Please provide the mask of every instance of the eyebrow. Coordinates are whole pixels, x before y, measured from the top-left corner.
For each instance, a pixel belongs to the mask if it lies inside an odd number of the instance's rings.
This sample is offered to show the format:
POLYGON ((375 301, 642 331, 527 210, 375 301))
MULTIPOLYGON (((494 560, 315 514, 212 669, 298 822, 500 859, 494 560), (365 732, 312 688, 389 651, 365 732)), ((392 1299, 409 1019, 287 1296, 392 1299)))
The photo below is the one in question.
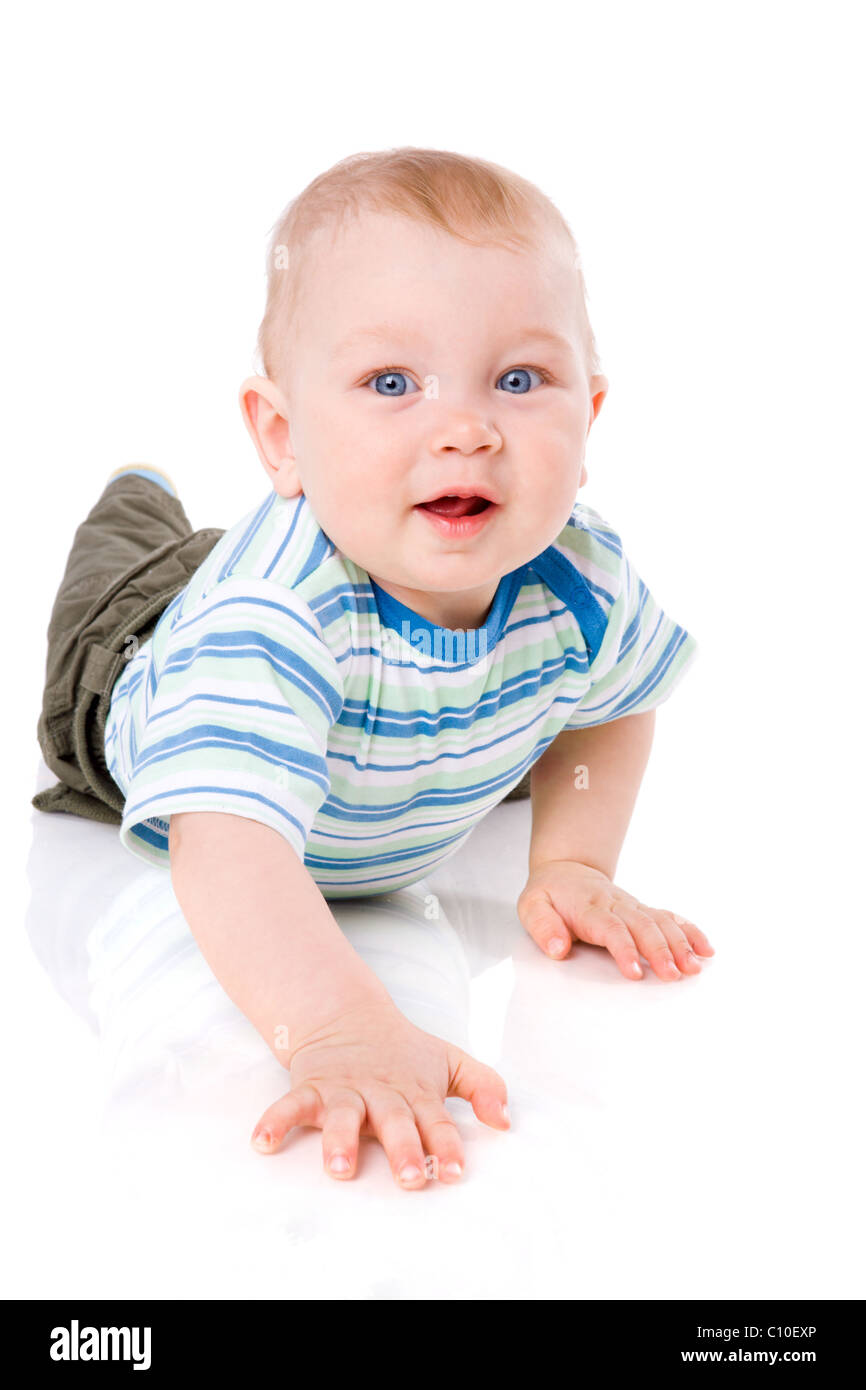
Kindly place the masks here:
MULTIPOLYGON (((372 327, 359 329, 347 336, 335 350, 334 356, 340 356, 365 341, 400 341, 402 330, 393 325, 383 324, 372 327)), ((573 351, 573 343, 562 335, 546 328, 537 327, 519 331, 513 337, 514 343, 543 342, 552 347, 567 352, 573 351)))

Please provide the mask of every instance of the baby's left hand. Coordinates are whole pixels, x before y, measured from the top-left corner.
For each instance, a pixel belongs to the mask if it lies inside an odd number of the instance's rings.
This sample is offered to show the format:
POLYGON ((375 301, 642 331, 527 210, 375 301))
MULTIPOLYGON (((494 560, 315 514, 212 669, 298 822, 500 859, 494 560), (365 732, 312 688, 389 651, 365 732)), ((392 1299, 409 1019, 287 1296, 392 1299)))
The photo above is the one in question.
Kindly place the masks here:
POLYGON ((668 981, 701 971, 697 957, 714 955, 714 949, 695 924, 669 911, 650 908, 617 886, 601 871, 575 861, 549 861, 534 868, 516 903, 522 925, 545 953, 560 960, 570 952, 572 938, 607 948, 625 978, 636 979, 643 977, 638 954, 643 954, 659 978, 668 981))

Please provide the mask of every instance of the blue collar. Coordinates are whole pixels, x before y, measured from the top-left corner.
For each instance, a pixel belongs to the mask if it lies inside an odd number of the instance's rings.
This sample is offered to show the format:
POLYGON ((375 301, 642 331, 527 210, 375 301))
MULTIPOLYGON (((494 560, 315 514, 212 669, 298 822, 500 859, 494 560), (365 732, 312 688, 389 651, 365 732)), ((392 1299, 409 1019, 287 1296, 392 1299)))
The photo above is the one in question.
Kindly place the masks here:
MULTIPOLYGON (((430 621, 387 593, 368 575, 380 619, 383 625, 403 636, 403 623, 413 635, 423 631, 433 644, 436 634, 440 634, 440 644, 448 652, 459 648, 459 643, 448 644, 448 633, 458 634, 462 630, 445 628, 430 621)), ((484 633, 482 650, 491 651, 501 635, 523 583, 528 566, 524 565, 500 578, 493 601, 485 622, 481 627, 468 630, 476 634, 476 646, 480 645, 484 633)))

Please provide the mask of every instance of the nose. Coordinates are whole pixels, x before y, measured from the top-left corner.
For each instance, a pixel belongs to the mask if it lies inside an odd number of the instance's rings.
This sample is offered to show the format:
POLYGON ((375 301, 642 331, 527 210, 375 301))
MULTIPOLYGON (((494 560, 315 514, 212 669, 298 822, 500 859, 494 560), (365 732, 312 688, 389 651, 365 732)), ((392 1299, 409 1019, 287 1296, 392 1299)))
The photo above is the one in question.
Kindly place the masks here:
POLYGON ((502 439, 498 430, 479 416, 470 412, 463 412, 453 415, 434 429, 430 444, 431 450, 436 454, 456 451, 466 455, 471 455, 481 450, 491 453, 497 453, 502 448, 502 439))

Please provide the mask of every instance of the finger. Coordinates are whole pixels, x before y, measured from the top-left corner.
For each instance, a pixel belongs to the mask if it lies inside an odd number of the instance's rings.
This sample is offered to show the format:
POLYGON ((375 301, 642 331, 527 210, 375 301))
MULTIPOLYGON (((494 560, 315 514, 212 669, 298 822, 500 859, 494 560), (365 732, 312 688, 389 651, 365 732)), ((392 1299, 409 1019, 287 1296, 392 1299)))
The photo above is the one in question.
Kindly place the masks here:
POLYGON ((683 973, 692 974, 701 973, 701 964, 686 935, 683 926, 679 925, 676 915, 664 910, 653 910, 649 913, 658 923, 670 947, 678 967, 683 973))
POLYGON ((683 930, 697 955, 707 957, 714 954, 714 949, 704 934, 693 922, 676 914, 672 914, 674 920, 683 930))
POLYGON ((525 929, 540 948, 548 955, 556 959, 562 959, 570 952, 572 941, 571 934, 559 915, 548 901, 536 897, 529 900, 522 908, 518 914, 525 929))
POLYGON ((321 1098, 312 1086, 303 1086, 297 1090, 288 1092, 265 1111, 251 1136, 251 1141, 260 1152, 267 1153, 276 1152, 285 1135, 296 1125, 318 1125, 321 1112, 321 1098))
POLYGON ((634 940, 622 917, 612 910, 597 904, 584 909, 574 926, 581 939, 589 943, 602 946, 609 951, 624 976, 631 980, 642 978, 644 973, 639 960, 639 953, 634 940))
POLYGON ((382 1089, 365 1094, 367 1117, 388 1158, 395 1179, 402 1188, 415 1189, 425 1186, 426 1181, 425 1154, 411 1109, 403 1097, 391 1089, 382 1089))
POLYGON ((366 1109, 363 1099, 356 1091, 344 1090, 328 1096, 322 1131, 322 1146, 324 1166, 329 1175, 339 1179, 347 1179, 354 1176, 357 1163, 360 1130, 366 1115, 366 1109))
POLYGON ((617 913, 625 923, 632 935, 638 948, 648 961, 659 978, 665 981, 671 981, 682 977, 664 934, 656 921, 645 910, 622 903, 617 903, 617 913))
POLYGON ((494 1069, 479 1062, 456 1046, 448 1046, 449 1079, 449 1095, 457 1096, 469 1102, 478 1119, 492 1127, 506 1130, 510 1125, 510 1117, 507 1106, 507 1089, 504 1081, 494 1069))
POLYGON ((445 1182, 457 1181, 462 1176, 464 1165, 464 1150, 456 1124, 441 1100, 422 1098, 413 1102, 415 1118, 426 1155, 435 1159, 433 1176, 445 1182))

